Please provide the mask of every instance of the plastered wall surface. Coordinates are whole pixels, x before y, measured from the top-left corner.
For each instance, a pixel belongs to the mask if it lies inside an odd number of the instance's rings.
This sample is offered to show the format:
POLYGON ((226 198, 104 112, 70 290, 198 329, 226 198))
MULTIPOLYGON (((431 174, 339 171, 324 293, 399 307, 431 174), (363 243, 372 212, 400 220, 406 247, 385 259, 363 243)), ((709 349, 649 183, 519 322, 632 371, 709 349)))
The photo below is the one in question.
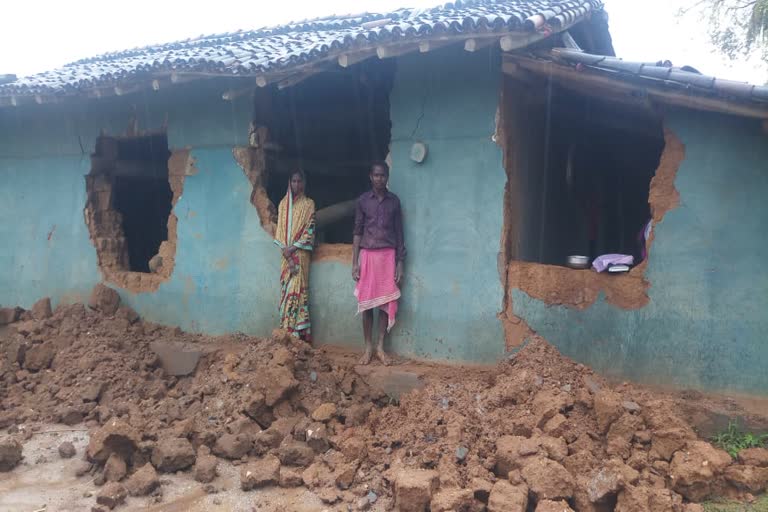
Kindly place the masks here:
POLYGON ((392 131, 391 155, 392 165, 391 188, 400 196, 403 206, 407 248, 406 275, 398 321, 391 343, 398 352, 419 357, 486 362, 495 360, 504 353, 503 333, 497 317, 502 308, 503 287, 496 263, 500 249, 505 176, 501 149, 493 139, 500 89, 499 57, 489 49, 476 54, 450 48, 427 56, 413 55, 400 59, 391 99, 392 131), (417 164, 409 159, 411 145, 418 140, 427 144, 429 153, 423 164, 417 164))

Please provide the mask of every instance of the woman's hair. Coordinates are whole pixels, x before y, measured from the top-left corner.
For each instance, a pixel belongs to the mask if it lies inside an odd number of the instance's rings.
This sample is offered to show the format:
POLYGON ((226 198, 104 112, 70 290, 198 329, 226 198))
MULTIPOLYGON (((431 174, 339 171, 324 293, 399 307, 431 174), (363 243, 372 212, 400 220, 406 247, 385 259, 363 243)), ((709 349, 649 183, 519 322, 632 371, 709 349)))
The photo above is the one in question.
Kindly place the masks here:
POLYGON ((298 175, 301 177, 302 181, 306 183, 306 176, 305 172, 301 169, 297 168, 290 173, 289 177, 289 181, 294 177, 292 176, 298 175))

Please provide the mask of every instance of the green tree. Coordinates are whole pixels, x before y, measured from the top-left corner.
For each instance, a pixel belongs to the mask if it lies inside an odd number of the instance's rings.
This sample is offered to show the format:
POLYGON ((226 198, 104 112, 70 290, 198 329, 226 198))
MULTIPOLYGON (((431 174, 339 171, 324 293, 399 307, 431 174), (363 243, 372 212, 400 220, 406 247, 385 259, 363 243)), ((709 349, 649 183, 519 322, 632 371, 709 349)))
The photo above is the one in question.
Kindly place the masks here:
POLYGON ((709 33, 713 43, 726 55, 732 58, 743 55, 761 52, 764 59, 768 56, 768 0, 699 0, 680 11, 683 16, 697 13, 709 23, 709 33))

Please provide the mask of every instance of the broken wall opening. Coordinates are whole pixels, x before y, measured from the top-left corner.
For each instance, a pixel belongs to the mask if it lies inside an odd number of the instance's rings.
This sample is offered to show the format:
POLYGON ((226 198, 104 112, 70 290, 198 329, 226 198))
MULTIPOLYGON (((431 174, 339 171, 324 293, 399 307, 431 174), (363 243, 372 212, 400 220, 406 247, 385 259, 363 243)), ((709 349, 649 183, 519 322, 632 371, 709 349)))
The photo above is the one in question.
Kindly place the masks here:
POLYGON ((609 104, 552 86, 545 100, 531 107, 528 136, 540 138, 529 146, 527 150, 540 153, 530 155, 527 160, 529 164, 520 169, 519 193, 525 197, 526 209, 517 211, 521 218, 516 259, 530 262, 565 266, 569 255, 586 255, 591 260, 602 254, 615 253, 633 255, 637 264, 643 259, 644 247, 638 236, 651 217, 649 202, 650 182, 658 166, 664 146, 664 135, 660 120, 614 104, 609 104))
POLYGON ((164 132, 135 136, 98 136, 91 160, 91 171, 86 177, 87 204, 84 213, 91 238, 96 248, 99 266, 107 280, 133 291, 148 291, 156 289, 160 282, 170 276, 174 263, 176 239, 176 218, 172 213, 173 206, 180 196, 188 159, 188 151, 170 153, 166 136, 164 132))
POLYGON ((352 240, 355 199, 370 187, 368 176, 372 162, 386 159, 389 148, 391 125, 389 113, 389 96, 394 82, 394 62, 387 60, 372 59, 356 65, 314 75, 291 87, 269 89, 266 94, 257 90, 254 117, 254 133, 262 150, 264 170, 260 180, 269 200, 276 207, 286 194, 290 173, 299 168, 307 174, 306 194, 315 201, 317 211, 317 243, 322 244, 350 244, 352 240))
POLYGON ((550 77, 529 73, 514 66, 505 68, 500 106, 497 139, 502 147, 508 181, 505 188, 504 217, 500 263, 500 274, 505 290, 500 318, 505 331, 507 349, 519 346, 534 333, 523 319, 515 315, 511 291, 518 290, 549 305, 561 305, 581 309, 589 308, 603 293, 607 302, 623 309, 641 308, 647 304, 649 283, 644 275, 654 236, 653 229, 645 243, 646 258, 627 273, 615 275, 565 267, 567 254, 589 253, 588 211, 582 202, 571 200, 585 189, 575 189, 576 173, 602 167, 595 177, 603 180, 600 191, 614 194, 604 210, 617 218, 605 220, 603 239, 594 252, 623 250, 635 256, 641 249, 636 237, 643 224, 651 218, 655 227, 667 212, 678 204, 679 195, 674 185, 675 175, 685 156, 685 148, 673 132, 664 126, 660 114, 641 98, 630 98, 583 88, 577 84, 562 82, 563 90, 550 77), (579 156, 570 148, 585 141, 593 144, 579 156), (622 215, 615 213, 621 206, 625 209, 622 215))

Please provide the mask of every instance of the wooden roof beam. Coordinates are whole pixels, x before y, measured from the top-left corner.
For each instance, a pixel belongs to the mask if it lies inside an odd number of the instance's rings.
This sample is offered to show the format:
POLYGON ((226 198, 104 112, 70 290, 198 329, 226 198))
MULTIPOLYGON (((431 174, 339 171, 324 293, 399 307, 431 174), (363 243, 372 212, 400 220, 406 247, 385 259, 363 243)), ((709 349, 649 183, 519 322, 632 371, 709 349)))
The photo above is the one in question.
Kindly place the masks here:
POLYGON ((549 36, 545 33, 536 32, 532 33, 510 33, 500 38, 499 43, 502 50, 506 52, 511 52, 511 51, 529 46, 534 43, 549 36))
POLYGON ((419 50, 419 44, 414 42, 400 45, 381 45, 376 48, 376 55, 381 59, 394 58, 409 53, 414 52, 419 50))
POLYGON ((485 48, 497 42, 497 38, 491 38, 488 37, 484 38, 469 38, 464 41, 464 50, 470 52, 475 52, 485 48))
POLYGON ((368 59, 377 55, 377 50, 372 48, 360 51, 347 53, 338 56, 338 63, 341 67, 346 68, 353 65, 368 59))
POLYGON ((637 95, 661 104, 695 110, 723 113, 758 119, 768 119, 768 108, 755 105, 743 104, 718 98, 692 94, 688 91, 681 93, 642 83, 632 83, 595 72, 580 72, 568 67, 548 61, 541 61, 523 58, 514 58, 511 63, 505 59, 502 66, 503 73, 513 74, 517 66, 543 76, 549 76, 559 84, 572 88, 579 84, 581 94, 603 97, 607 94, 616 97, 623 97, 624 101, 637 103, 637 95))

